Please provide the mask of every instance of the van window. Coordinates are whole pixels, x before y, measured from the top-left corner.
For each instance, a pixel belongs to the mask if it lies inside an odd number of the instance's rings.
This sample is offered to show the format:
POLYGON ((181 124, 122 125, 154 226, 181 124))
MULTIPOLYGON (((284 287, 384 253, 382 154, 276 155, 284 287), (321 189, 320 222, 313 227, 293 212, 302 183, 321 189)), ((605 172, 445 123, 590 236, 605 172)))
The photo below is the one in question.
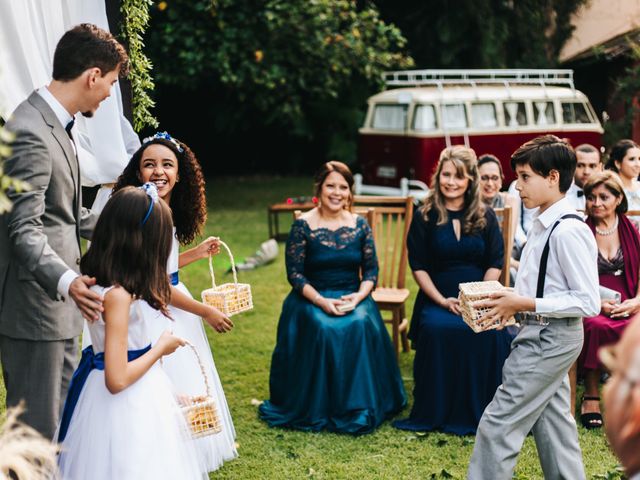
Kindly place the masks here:
POLYGON ((539 101, 534 101, 533 103, 535 119, 535 125, 541 125, 556 124, 555 115, 553 106, 553 102, 539 101))
POLYGON ((466 115, 465 108, 464 104, 450 104, 448 105, 442 105, 442 109, 443 125, 445 129, 458 128, 467 128, 467 120, 466 115))
POLYGON ((414 116, 413 129, 417 131, 431 131, 437 129, 437 124, 435 112, 435 109, 433 105, 417 105, 415 111, 414 116))
POLYGON ((580 102, 562 102, 561 105, 562 107, 563 123, 568 124, 588 124, 592 123, 586 108, 584 104, 580 102))
POLYGON ((485 129, 497 127, 498 124, 495 106, 493 103, 475 103, 471 105, 472 125, 474 128, 485 129))
POLYGON ((405 130, 406 124, 407 111, 408 105, 376 105, 372 122, 372 128, 383 130, 401 131, 405 130))
POLYGON ((507 101, 509 102, 504 102, 503 107, 505 119, 505 125, 508 127, 515 127, 522 126, 527 124, 527 119, 525 103, 523 102, 519 102, 507 101))

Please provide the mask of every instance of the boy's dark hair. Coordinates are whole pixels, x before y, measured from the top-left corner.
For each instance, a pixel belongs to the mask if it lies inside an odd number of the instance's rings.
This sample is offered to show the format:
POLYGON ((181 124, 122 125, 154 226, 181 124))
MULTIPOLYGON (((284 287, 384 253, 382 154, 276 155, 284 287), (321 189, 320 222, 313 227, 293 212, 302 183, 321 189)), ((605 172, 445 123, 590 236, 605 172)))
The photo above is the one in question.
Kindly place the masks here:
POLYGON ((154 203, 148 219, 142 224, 153 200, 141 188, 127 187, 113 194, 102 211, 92 236, 90 248, 80 261, 80 269, 82 273, 95 278, 98 285, 104 286, 119 285, 136 297, 145 300, 149 305, 168 316, 167 306, 171 297, 169 280, 166 268, 172 245, 172 226, 171 212, 162 199, 154 203))
POLYGON ((112 34, 92 24, 84 23, 74 27, 63 35, 57 44, 53 60, 53 79, 59 81, 71 81, 78 77, 87 69, 96 67, 100 69, 102 76, 112 71, 119 66, 119 76, 127 76, 129 68, 129 58, 124 48, 115 38, 112 34))
POLYGON ((170 149, 178 161, 178 170, 179 182, 176 182, 171 195, 170 206, 176 231, 176 237, 183 246, 192 243, 201 233, 207 218, 207 212, 205 188, 205 183, 200 164, 194 154, 187 145, 174 138, 174 139, 184 151, 180 152, 172 141, 161 138, 154 138, 144 144, 135 152, 118 179, 113 189, 114 193, 126 185, 138 186, 142 184, 139 176, 140 166, 144 151, 151 145, 160 144, 170 149))
POLYGON ((517 165, 529 165, 534 172, 544 177, 548 177, 552 169, 558 171, 560 176, 559 189, 561 193, 565 193, 570 187, 573 181, 577 162, 575 152, 569 144, 554 135, 544 135, 535 138, 527 142, 517 149, 511 157, 511 166, 514 171, 517 165))

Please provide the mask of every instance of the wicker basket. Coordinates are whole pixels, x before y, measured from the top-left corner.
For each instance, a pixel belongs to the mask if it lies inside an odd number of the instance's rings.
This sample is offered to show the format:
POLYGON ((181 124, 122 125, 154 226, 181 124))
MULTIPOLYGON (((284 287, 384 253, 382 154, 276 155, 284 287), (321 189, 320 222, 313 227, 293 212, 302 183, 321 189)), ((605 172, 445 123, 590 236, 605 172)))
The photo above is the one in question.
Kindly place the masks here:
POLYGON ((220 418, 213 398, 211 395, 211 391, 207 375, 200 357, 195 347, 191 343, 186 343, 192 349, 198 361, 205 384, 206 394, 201 396, 193 396, 186 399, 189 403, 182 407, 182 411, 191 430, 193 438, 197 438, 214 434, 219 433, 222 429, 220 418))
MULTIPOLYGON (((469 325, 474 332, 478 333, 483 331, 497 328, 501 324, 499 323, 483 326, 479 324, 483 317, 490 309, 485 307, 480 307, 476 308, 472 304, 478 301, 487 299, 490 294, 506 289, 499 281, 483 281, 481 282, 474 282, 462 283, 458 286, 460 290, 459 294, 460 308, 463 320, 469 325)), ((515 320, 512 316, 505 325, 515 325, 515 320)))
POLYGON ((216 308, 229 317, 235 314, 250 310, 253 308, 251 289, 249 284, 244 284, 238 283, 234 258, 229 248, 224 242, 220 241, 220 244, 225 248, 229 255, 234 279, 234 283, 228 283, 216 286, 212 257, 210 254, 209 259, 209 268, 212 281, 212 288, 202 291, 202 302, 216 308))

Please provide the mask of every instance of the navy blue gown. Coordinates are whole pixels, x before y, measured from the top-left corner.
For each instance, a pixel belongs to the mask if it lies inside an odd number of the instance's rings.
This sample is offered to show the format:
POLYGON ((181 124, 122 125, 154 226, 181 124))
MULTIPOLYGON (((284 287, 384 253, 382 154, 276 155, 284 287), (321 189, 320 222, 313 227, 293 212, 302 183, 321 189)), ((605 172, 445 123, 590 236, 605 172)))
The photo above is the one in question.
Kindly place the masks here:
POLYGON ((335 298, 358 291, 361 280, 377 281, 378 265, 371 231, 365 220, 358 216, 355 228, 343 227, 334 231, 323 228, 311 230, 306 221, 301 219, 294 222, 286 247, 286 262, 288 278, 294 288, 285 299, 278 327, 277 342, 272 358, 270 378, 270 398, 259 407, 259 416, 271 426, 280 426, 309 431, 325 430, 354 434, 368 433, 406 405, 406 396, 391 341, 376 304, 369 295, 351 312, 343 316, 329 315, 303 297, 301 291, 308 282, 324 297, 335 298))
MULTIPOLYGON (((393 423, 398 428, 417 431, 436 430, 461 435, 474 434, 484 410, 493 397, 501 381, 502 366, 509 353, 512 337, 506 330, 475 333, 464 322, 461 317, 435 304, 420 290, 414 308, 409 335, 416 350, 414 362, 414 404, 409 418, 393 423)), ((490 208, 485 215, 487 223, 483 230, 471 235, 462 234, 459 241, 455 235, 452 220, 458 218, 462 224, 463 212, 448 211, 449 221, 442 225, 437 225, 437 213, 432 209, 426 222, 421 211, 414 216, 407 240, 410 266, 413 271, 425 270, 443 297, 458 297, 459 283, 483 280, 485 272, 490 268, 501 268, 503 263, 503 242, 495 214, 490 208)))

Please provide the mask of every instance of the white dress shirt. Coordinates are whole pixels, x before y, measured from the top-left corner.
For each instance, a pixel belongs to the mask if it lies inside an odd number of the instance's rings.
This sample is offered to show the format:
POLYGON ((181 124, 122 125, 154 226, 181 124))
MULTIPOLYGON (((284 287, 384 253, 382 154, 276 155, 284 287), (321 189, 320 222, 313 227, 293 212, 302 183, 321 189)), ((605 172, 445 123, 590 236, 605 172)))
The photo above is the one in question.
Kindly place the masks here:
POLYGON ((575 209, 580 211, 579 213, 584 212, 586 204, 583 189, 579 187, 573 181, 571 185, 567 191, 565 197, 569 200, 571 204, 575 209))
POLYGON ((594 236, 587 225, 576 219, 563 219, 551 235, 544 291, 544 298, 536 298, 538 275, 541 256, 550 231, 556 220, 567 214, 578 214, 567 198, 563 198, 549 207, 542 213, 537 212, 533 219, 532 226, 528 233, 528 240, 522 254, 515 286, 516 293, 531 298, 535 298, 535 312, 552 318, 573 317, 589 317, 597 315, 600 311, 599 280, 597 266, 597 246, 594 236))
MULTIPOLYGON (((37 92, 51 108, 59 121, 63 128, 65 128, 69 122, 73 120, 73 117, 57 99, 53 95, 46 87, 41 87, 37 92)), ((57 287, 58 292, 64 299, 68 298, 70 285, 74 279, 79 276, 76 272, 69 268, 60 278, 57 287)), ((71 142, 72 146, 75 152, 75 145, 71 142)))

